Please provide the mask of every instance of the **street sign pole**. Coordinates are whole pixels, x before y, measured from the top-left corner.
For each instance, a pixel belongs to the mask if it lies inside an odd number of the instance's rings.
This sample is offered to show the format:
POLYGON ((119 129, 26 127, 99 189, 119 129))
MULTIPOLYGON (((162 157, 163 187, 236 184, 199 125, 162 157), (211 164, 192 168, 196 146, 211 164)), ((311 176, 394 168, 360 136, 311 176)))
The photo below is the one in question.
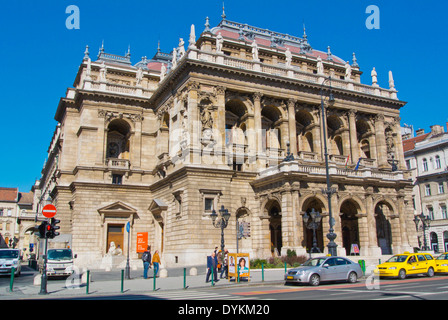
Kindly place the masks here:
POLYGON ((128 222, 126 226, 126 230, 128 234, 127 259, 126 268, 126 279, 130 279, 130 266, 129 259, 130 241, 130 222, 128 222))
MULTIPOLYGON (((40 295, 44 295, 48 294, 47 289, 47 263, 48 241, 47 230, 45 230, 45 242, 44 257, 43 255, 44 260, 42 273, 41 282, 41 289, 39 293, 40 295)), ((55 206, 51 204, 46 204, 42 209, 42 213, 45 217, 49 219, 53 218, 56 214, 57 211, 55 206)))
POLYGON ((39 293, 39 295, 44 295, 48 294, 47 289, 47 272, 46 274, 47 268, 47 251, 48 243, 48 239, 45 235, 45 240, 44 259, 43 269, 41 279, 41 289, 39 293))

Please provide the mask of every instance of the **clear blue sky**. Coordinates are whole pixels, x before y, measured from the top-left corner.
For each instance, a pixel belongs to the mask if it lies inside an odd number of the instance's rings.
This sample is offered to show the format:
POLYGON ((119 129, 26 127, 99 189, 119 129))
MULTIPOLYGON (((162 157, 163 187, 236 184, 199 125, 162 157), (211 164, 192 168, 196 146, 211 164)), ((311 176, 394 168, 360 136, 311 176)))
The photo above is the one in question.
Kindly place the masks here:
MULTIPOLYGON (((220 22, 223 2, 215 0, 166 1, 70 0, 14 1, 0 1, 0 77, 2 140, 2 152, 0 158, 0 187, 16 187, 26 193, 40 176, 56 123, 54 116, 60 97, 64 96, 67 88, 72 86, 86 46, 90 46, 91 57, 95 59, 103 39, 106 52, 124 55, 130 44, 133 65, 144 56, 151 58, 155 53, 160 39, 162 51, 169 52, 178 45, 179 38, 188 39, 191 24, 195 24, 197 36, 204 30, 205 17, 209 16, 212 28, 220 22), (66 29, 66 8, 70 5, 77 5, 80 11, 80 30, 66 29)), ((448 119, 446 92, 447 84, 448 29, 446 20, 448 5, 446 1, 376 0, 303 1, 299 0, 249 1, 225 0, 226 19, 301 37, 305 23, 309 41, 313 48, 325 51, 330 45, 333 54, 350 61, 355 51, 361 69, 364 73, 361 79, 362 83, 371 84, 370 71, 376 67, 379 85, 388 89, 388 71, 392 69, 399 99, 409 102, 401 111, 402 122, 427 130, 434 124, 445 124, 448 119), (369 30, 366 26, 368 5, 376 5, 380 11, 380 29, 369 30)))

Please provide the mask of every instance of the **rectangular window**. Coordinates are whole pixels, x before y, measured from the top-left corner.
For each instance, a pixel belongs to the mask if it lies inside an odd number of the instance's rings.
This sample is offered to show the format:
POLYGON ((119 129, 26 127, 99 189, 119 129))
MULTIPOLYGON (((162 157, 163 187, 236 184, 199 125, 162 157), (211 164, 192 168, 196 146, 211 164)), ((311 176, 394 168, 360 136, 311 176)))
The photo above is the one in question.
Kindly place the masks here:
POLYGON ((406 166, 409 171, 411 169, 411 165, 410 160, 406 160, 406 166))
POLYGON ((434 220, 434 211, 432 207, 428 207, 428 215, 430 220, 434 220))
POLYGON ((204 204, 204 208, 206 212, 211 212, 214 208, 214 199, 212 198, 205 198, 204 204))
POLYGON ((439 182, 438 188, 439 194, 443 194, 444 192, 444 187, 443 182, 439 182))
POLYGON ((430 196, 431 194, 431 189, 429 184, 426 184, 425 187, 425 194, 426 196, 430 196))
POLYGON ((119 185, 123 184, 122 183, 122 180, 123 176, 118 174, 113 174, 112 177, 112 184, 119 185))
POLYGON ((448 219, 448 215, 447 208, 446 206, 441 206, 442 219, 448 219))

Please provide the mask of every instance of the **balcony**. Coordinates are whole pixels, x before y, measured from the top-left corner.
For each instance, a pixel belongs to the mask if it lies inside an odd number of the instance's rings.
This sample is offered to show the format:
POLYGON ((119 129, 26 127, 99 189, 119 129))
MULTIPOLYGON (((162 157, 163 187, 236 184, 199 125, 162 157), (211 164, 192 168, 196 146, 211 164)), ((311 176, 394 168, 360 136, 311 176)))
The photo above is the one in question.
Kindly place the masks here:
MULTIPOLYGON (((324 80, 326 76, 302 71, 296 66, 289 67, 283 64, 273 65, 251 60, 227 56, 223 54, 219 54, 211 52, 202 51, 197 49, 189 48, 187 58, 194 60, 198 60, 214 64, 222 65, 236 69, 258 72, 265 74, 293 79, 315 84, 321 84, 324 80)), ((367 85, 352 81, 342 80, 332 78, 332 86, 335 88, 342 89, 375 96, 397 100, 397 91, 394 89, 388 89, 367 85)))
MULTIPOLYGON (((357 178, 362 179, 369 178, 392 181, 404 180, 403 172, 399 171, 394 172, 380 171, 366 167, 356 170, 351 168, 339 167, 334 164, 329 164, 329 173, 331 177, 341 176, 351 178, 357 178)), ((259 173, 259 178, 263 178, 280 173, 299 173, 314 176, 321 176, 325 179, 326 173, 325 166, 321 165, 300 163, 297 161, 291 161, 289 162, 283 162, 278 165, 267 168, 259 173)))
POLYGON ((123 159, 109 158, 106 160, 106 164, 109 170, 121 171, 125 171, 130 169, 130 161, 127 159, 123 159))

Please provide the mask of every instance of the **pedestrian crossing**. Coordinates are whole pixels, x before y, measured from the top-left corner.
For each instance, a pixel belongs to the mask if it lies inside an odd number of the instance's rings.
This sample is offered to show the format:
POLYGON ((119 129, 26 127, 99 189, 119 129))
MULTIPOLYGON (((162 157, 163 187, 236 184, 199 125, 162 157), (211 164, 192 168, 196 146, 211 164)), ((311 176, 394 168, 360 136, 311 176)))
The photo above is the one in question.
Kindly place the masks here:
POLYGON ((147 293, 148 298, 150 297, 155 299, 172 300, 233 300, 250 300, 253 298, 247 297, 242 297, 237 295, 233 295, 217 292, 210 292, 194 290, 182 290, 184 291, 161 292, 147 293))

